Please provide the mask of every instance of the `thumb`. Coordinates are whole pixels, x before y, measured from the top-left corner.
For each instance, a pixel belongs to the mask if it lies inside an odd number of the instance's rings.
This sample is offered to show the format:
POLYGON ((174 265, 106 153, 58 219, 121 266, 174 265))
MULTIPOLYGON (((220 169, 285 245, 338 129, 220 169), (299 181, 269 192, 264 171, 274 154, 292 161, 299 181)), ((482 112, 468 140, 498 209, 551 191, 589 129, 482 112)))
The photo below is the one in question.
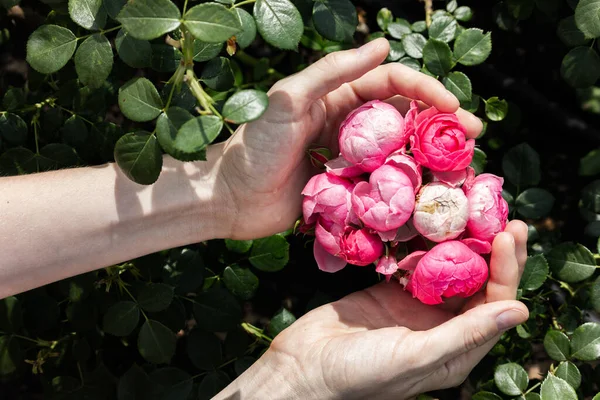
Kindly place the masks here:
POLYGON ((426 332, 426 343, 431 351, 427 352, 436 359, 431 360, 432 364, 441 365, 459 356, 472 350, 484 347, 486 354, 493 345, 499 336, 505 331, 528 320, 528 309, 523 303, 512 300, 488 303, 478 306, 426 332))
POLYGON ((307 104, 322 97, 338 88, 343 84, 357 79, 383 62, 389 52, 389 42, 384 38, 379 38, 365 44, 357 49, 333 52, 291 77, 286 84, 286 91, 291 92, 308 101, 307 104))

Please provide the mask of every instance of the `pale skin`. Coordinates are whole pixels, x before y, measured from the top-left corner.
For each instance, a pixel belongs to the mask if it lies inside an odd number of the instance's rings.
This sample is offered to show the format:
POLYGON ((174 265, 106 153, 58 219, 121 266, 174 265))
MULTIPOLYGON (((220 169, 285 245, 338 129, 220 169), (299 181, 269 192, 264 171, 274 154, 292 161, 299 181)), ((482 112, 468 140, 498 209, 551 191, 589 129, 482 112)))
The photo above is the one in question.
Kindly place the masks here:
MULTIPOLYGON (((371 99, 386 99, 404 113, 411 98, 445 112, 456 112, 471 137, 476 137, 482 128, 478 118, 460 109, 458 101, 438 81, 396 63, 380 65, 390 50, 386 39, 377 39, 360 48, 331 54, 306 69, 275 84, 269 92, 270 106, 261 119, 241 126, 228 141, 209 147, 207 162, 181 163, 166 156, 162 175, 154 186, 140 186, 128 180, 114 164, 0 179, 0 244, 0 299, 42 285, 165 249, 217 238, 249 239, 263 237, 288 229, 300 215, 301 189, 315 171, 306 158, 306 150, 313 142, 327 145, 337 152, 337 127, 350 110, 371 99)), ((256 363, 218 395, 217 399, 292 399, 411 398, 422 392, 459 385, 499 338, 503 331, 527 320, 529 310, 514 298, 527 255, 527 226, 515 220, 494 241, 487 287, 469 300, 451 299, 438 306, 424 306, 397 283, 382 283, 311 311, 277 336, 268 350, 256 363)))

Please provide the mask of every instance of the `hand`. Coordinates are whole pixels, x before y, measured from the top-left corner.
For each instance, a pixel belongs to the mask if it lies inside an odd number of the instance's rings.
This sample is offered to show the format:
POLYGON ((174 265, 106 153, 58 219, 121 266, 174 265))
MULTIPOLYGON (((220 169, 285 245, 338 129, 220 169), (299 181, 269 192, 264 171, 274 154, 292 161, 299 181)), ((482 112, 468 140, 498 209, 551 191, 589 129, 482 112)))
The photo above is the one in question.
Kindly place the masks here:
POLYGON ((223 180, 229 188, 232 218, 229 237, 236 239, 248 239, 270 235, 290 228, 298 217, 301 207, 301 191, 311 175, 317 172, 311 166, 306 155, 307 148, 314 143, 329 146, 336 155, 338 151, 337 139, 339 125, 350 111, 367 101, 375 99, 387 100, 403 113, 407 111, 410 99, 417 99, 444 112, 456 112, 471 137, 476 137, 482 129, 481 121, 470 113, 459 109, 459 102, 439 81, 397 62, 379 66, 389 52, 389 45, 386 39, 377 39, 357 49, 332 53, 300 72, 276 83, 269 92, 270 107, 259 120, 243 125, 222 147, 221 163, 218 178, 223 180))
POLYGON ((468 300, 453 298, 438 306, 428 306, 415 299, 396 282, 382 283, 311 311, 277 336, 266 353, 257 363, 221 394, 220 398, 252 398, 350 399, 356 398, 399 399, 410 398, 424 392, 457 386, 463 382, 474 367, 491 349, 504 331, 526 321, 529 315, 525 304, 515 301, 517 289, 527 256, 527 226, 516 219, 508 224, 505 231, 494 239, 490 265, 490 278, 485 289, 468 300), (253 395, 257 380, 254 376, 260 368, 271 370, 271 379, 285 373, 285 378, 279 377, 278 392, 271 388, 262 387, 265 393, 253 395), (243 392, 241 397, 230 396, 236 390, 243 392))

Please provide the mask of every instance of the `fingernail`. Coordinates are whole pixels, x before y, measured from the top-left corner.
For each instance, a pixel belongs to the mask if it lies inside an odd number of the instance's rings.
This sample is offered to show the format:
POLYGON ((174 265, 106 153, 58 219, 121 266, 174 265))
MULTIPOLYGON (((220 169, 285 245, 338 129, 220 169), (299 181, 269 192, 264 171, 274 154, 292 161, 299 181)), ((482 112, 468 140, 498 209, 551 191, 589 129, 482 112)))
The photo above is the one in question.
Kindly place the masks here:
POLYGON ((364 55, 375 51, 382 45, 383 41, 375 39, 363 45, 357 49, 357 54, 360 55, 364 55))
POLYGON ((521 311, 516 309, 512 309, 501 313, 496 317, 497 326, 500 331, 504 331, 513 328, 527 320, 527 316, 521 311))

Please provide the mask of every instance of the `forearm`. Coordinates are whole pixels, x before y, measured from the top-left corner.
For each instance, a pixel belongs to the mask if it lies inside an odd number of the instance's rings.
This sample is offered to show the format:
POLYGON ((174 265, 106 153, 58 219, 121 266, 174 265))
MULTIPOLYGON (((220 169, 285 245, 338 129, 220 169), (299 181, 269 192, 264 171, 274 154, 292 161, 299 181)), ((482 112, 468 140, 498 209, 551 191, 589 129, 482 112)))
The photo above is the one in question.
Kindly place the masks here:
POLYGON ((207 162, 182 163, 165 156, 163 170, 158 181, 152 186, 139 185, 127 179, 115 164, 57 171, 18 177, 0 178, 0 299, 52 282, 165 249, 225 236, 229 225, 224 219, 230 214, 224 183, 218 179, 220 145, 210 149, 207 162))

